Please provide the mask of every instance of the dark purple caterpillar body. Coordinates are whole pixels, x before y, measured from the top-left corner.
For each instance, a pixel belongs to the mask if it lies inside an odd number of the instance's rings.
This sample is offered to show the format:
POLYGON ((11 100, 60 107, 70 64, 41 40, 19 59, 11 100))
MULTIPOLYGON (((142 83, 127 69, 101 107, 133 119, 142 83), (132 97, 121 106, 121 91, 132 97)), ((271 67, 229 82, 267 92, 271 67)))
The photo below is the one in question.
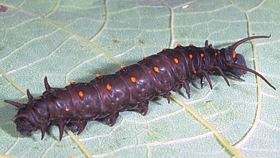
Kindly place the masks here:
POLYGON ((46 130, 50 125, 55 125, 59 127, 60 135, 59 139, 62 139, 64 126, 67 126, 71 131, 81 133, 84 129, 88 121, 96 120, 104 122, 108 125, 114 125, 120 112, 125 111, 136 111, 144 115, 147 113, 149 101, 156 96, 162 96, 166 98, 170 101, 170 91, 176 91, 183 87, 186 89, 186 93, 190 98, 190 91, 189 84, 200 78, 201 88, 205 79, 209 82, 210 88, 212 89, 211 81, 208 75, 216 72, 220 74, 229 86, 226 76, 227 75, 240 80, 243 80, 239 77, 249 71, 260 77, 271 87, 276 90, 264 77, 257 72, 246 67, 245 59, 242 55, 235 52, 237 46, 246 41, 257 38, 268 38, 271 36, 253 36, 241 40, 226 48, 218 49, 212 48, 212 45, 208 45, 208 41, 205 42, 205 47, 196 47, 192 45, 186 46, 179 45, 173 49, 164 49, 157 54, 147 57, 135 64, 122 68, 114 74, 105 75, 101 76, 99 75, 93 80, 88 83, 72 83, 64 88, 52 88, 48 83, 46 77, 44 81, 46 91, 42 94, 44 95, 34 98, 27 89, 27 95, 29 100, 27 104, 24 104, 8 100, 4 101, 10 104, 16 106, 19 110, 17 114, 13 119, 16 125, 17 130, 24 136, 29 136, 31 132, 40 129, 42 133, 42 140, 46 130))

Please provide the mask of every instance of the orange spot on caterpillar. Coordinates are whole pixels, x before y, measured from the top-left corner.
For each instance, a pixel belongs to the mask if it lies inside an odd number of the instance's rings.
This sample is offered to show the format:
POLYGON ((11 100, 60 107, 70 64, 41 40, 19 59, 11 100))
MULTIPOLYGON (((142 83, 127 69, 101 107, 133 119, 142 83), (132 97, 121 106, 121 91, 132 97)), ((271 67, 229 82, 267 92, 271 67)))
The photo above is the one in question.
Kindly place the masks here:
POLYGON ((97 79, 98 78, 100 77, 100 74, 97 74, 95 75, 97 79))
POLYGON ((72 85, 76 83, 72 80, 70 80, 70 84, 72 85))
POLYGON ((107 84, 106 87, 106 88, 109 92, 112 88, 110 84, 107 84))
POLYGON ((235 59, 237 55, 237 54, 234 50, 232 53, 232 58, 234 58, 235 59))
POLYGON ((177 65, 179 62, 178 58, 174 58, 173 60, 177 65))
POLYGON ((125 66, 120 66, 120 68, 121 70, 125 68, 125 66))
POLYGON ((159 68, 158 67, 154 67, 153 70, 158 73, 159 72, 159 68))
POLYGON ((136 77, 132 76, 133 77, 130 77, 131 82, 135 83, 137 81, 136 77))
POLYGON ((180 45, 178 42, 177 47, 181 47, 181 43, 180 45))
POLYGON ((200 57, 203 58, 204 57, 204 53, 200 53, 200 57))
POLYGON ((166 49, 167 48, 163 48, 162 51, 165 51, 166 49))
POLYGON ((143 59, 144 60, 148 57, 144 56, 143 59))
POLYGON ((193 46, 194 45, 190 43, 189 46, 193 46))
POLYGON ((217 56, 219 54, 216 52, 215 51, 214 56, 217 56))
POLYGON ((193 56, 194 55, 190 54, 188 55, 191 60, 193 57, 193 56))
POLYGON ((70 109, 66 107, 65 110, 67 113, 70 109))
POLYGON ((79 91, 78 94, 78 95, 81 99, 84 95, 83 91, 79 91))
POLYGON ((197 73, 196 70, 193 70, 193 73, 196 74, 197 73))

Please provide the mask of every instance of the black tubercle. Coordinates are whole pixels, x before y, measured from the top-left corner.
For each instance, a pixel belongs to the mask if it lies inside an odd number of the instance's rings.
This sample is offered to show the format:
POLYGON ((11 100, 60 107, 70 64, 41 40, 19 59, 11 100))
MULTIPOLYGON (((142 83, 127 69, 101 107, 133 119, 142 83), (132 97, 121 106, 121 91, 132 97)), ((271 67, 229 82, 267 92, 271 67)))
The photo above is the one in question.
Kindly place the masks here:
POLYGON ((212 84, 209 76, 215 72, 219 72, 229 86, 226 75, 242 80, 240 76, 249 71, 260 77, 270 86, 275 89, 262 75, 255 71, 246 67, 246 63, 244 57, 240 54, 236 53, 235 50, 238 46, 246 41, 257 38, 268 38, 271 36, 252 36, 241 40, 226 48, 220 50, 212 48, 212 44, 208 45, 208 41, 205 42, 205 47, 196 47, 192 45, 186 46, 179 45, 173 49, 164 49, 160 52, 154 55, 147 57, 135 64, 125 67, 113 74, 99 76, 88 83, 79 83, 71 82, 71 84, 63 88, 51 88, 45 76, 44 83, 46 90, 41 97, 33 97, 27 89, 28 103, 24 104, 8 100, 4 101, 18 108, 18 112, 13 119, 19 132, 24 136, 28 136, 34 131, 40 128, 42 135, 41 139, 43 139, 45 132, 50 125, 55 125, 59 127, 59 139, 62 139, 64 126, 67 126, 71 131, 81 133, 85 128, 87 122, 93 120, 100 121, 112 126, 114 125, 120 112, 125 111, 136 111, 145 116, 148 110, 148 102, 157 96, 163 96, 170 102, 170 91, 176 91, 183 87, 186 89, 186 93, 190 98, 190 89, 189 84, 199 79, 202 87, 206 78, 212 90, 212 84))

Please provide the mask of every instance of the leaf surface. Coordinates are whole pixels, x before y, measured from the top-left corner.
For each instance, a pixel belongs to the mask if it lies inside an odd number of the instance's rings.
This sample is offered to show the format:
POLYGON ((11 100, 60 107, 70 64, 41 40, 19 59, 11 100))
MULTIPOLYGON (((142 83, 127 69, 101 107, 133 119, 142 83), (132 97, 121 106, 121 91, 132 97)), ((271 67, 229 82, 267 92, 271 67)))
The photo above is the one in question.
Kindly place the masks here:
POLYGON ((172 100, 169 105, 165 99, 150 102, 148 114, 144 116, 134 112, 122 112, 115 125, 111 127, 95 121, 89 122, 84 131, 76 137, 94 157, 230 157, 234 154, 223 144, 218 140, 213 131, 206 128, 206 124, 199 122, 196 117, 180 105, 180 101, 186 104, 195 111, 211 125, 233 146, 246 157, 278 157, 280 149, 279 145, 280 139, 279 81, 280 19, 279 13, 280 2, 276 0, 266 0, 244 1, 240 0, 220 1, 216 0, 208 1, 204 0, 192 1, 183 0, 176 2, 172 0, 159 1, 137 0, 114 0, 100 1, 96 0, 79 2, 62 0, 40 1, 6 1, 0 2, 0 114, 0 152, 7 155, 22 157, 86 157, 85 153, 71 137, 65 133, 62 141, 58 141, 59 135, 57 127, 50 127, 49 132, 42 141, 40 131, 34 132, 30 138, 23 137, 18 133, 12 120, 17 111, 15 107, 9 105, 2 100, 8 99, 25 103, 28 99, 24 90, 29 89, 35 97, 41 95, 44 90, 43 79, 46 75, 52 87, 63 87, 69 84, 70 79, 79 82, 88 82, 94 78, 96 74, 109 74, 119 70, 119 66, 132 64, 147 56, 157 53, 163 48, 174 48, 179 42, 183 45, 193 44, 197 46, 203 46, 206 39, 216 48, 225 47, 242 38, 252 35, 273 35, 268 39, 257 39, 251 42, 247 42, 238 47, 237 52, 243 55, 247 62, 247 66, 261 73, 276 87, 276 91, 250 73, 244 75, 245 82, 228 79, 231 85, 229 88, 221 76, 210 76, 214 86, 211 91, 207 82, 201 90, 199 83, 191 87, 191 98, 188 99, 184 89, 172 93, 179 101, 172 100))

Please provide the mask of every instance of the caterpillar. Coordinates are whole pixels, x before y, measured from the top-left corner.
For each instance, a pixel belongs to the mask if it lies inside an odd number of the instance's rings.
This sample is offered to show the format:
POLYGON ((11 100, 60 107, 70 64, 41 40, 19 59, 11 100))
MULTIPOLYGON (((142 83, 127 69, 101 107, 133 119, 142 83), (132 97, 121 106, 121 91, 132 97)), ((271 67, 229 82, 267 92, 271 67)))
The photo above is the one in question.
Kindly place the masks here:
POLYGON ((216 73, 220 74, 229 87, 227 76, 243 81, 245 81, 240 77, 248 71, 258 76, 262 79, 271 87, 276 90, 276 88, 271 84, 259 73, 251 69, 247 68, 244 57, 240 54, 236 53, 235 49, 241 44, 249 40, 259 38, 268 38, 271 36, 252 36, 239 40, 227 48, 215 49, 210 45, 206 39, 204 47, 196 47, 191 44, 188 46, 183 46, 179 44, 173 49, 162 49, 162 51, 154 55, 149 56, 138 62, 129 66, 123 67, 114 74, 104 75, 96 75, 96 78, 87 83, 80 83, 70 82, 70 85, 63 88, 54 88, 49 85, 46 76, 44 80, 45 91, 40 97, 33 97, 27 88, 27 92, 28 102, 25 104, 9 100, 5 100, 5 102, 17 107, 18 111, 13 120, 16 125, 16 129, 24 136, 30 136, 33 131, 41 129, 41 139, 43 139, 48 126, 55 125, 59 127, 59 140, 62 139, 64 127, 66 126, 73 132, 81 133, 84 129, 88 121, 96 120, 107 124, 113 126, 119 116, 119 112, 128 111, 135 111, 143 115, 147 114, 149 101, 158 96, 164 96, 170 103, 170 91, 176 91, 183 87, 185 88, 188 98, 190 98, 190 89, 189 84, 199 79, 202 88, 206 79, 212 90, 212 84, 209 75, 216 73))

